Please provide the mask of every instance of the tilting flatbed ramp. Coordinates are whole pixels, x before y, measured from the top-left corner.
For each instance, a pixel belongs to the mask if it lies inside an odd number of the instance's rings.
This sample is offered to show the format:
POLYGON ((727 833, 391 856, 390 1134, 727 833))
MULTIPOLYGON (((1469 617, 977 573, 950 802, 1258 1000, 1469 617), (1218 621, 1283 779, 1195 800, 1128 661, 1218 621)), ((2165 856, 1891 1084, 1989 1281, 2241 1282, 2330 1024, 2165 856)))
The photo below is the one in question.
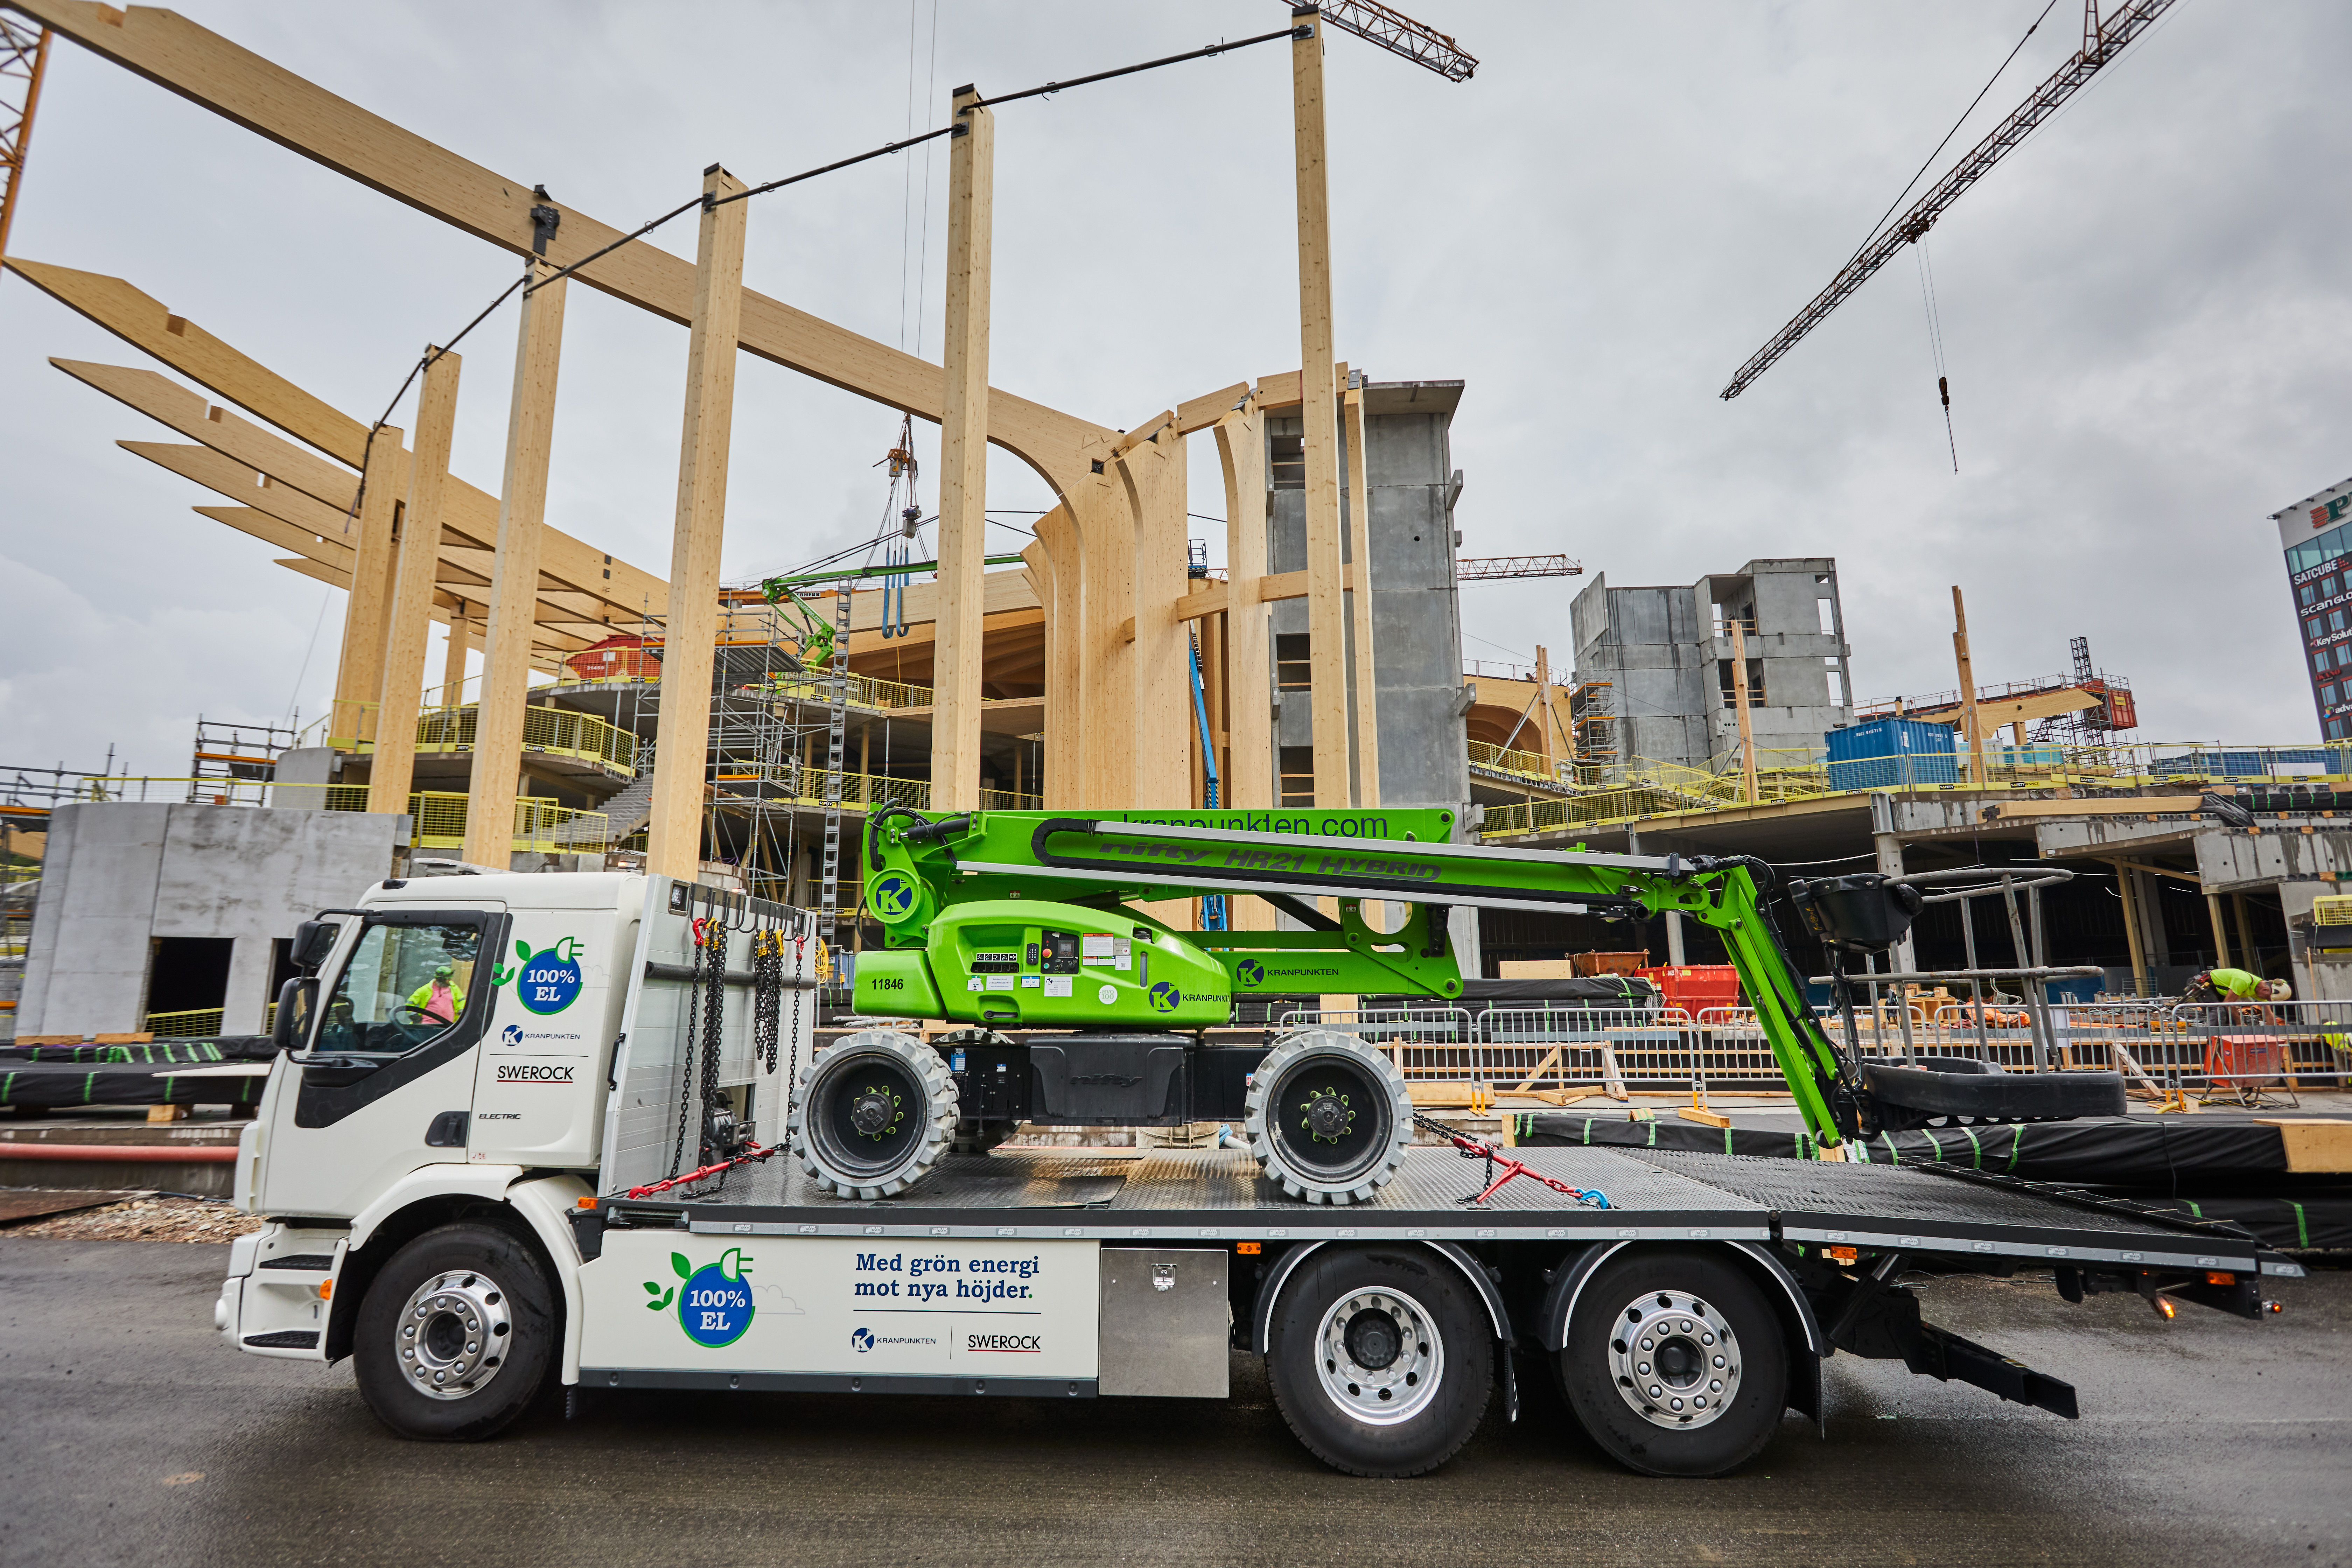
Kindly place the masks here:
POLYGON ((907 1198, 864 1203, 824 1196, 785 1156, 732 1172, 722 1190, 676 1189, 655 1198, 604 1197, 599 1204, 610 1222, 674 1226, 701 1234, 1185 1240, 1775 1240, 2034 1260, 2254 1270, 2258 1246, 2252 1238, 2082 1205, 2020 1187, 1980 1186, 1924 1171, 1672 1152, 1556 1148, 1513 1151, 1535 1172, 1608 1195, 1607 1209, 1584 1205, 1525 1178, 1509 1183, 1481 1206, 1462 1203, 1486 1185, 1486 1163, 1446 1149, 1413 1149, 1397 1179, 1363 1205, 1314 1205, 1285 1197, 1241 1151, 1161 1151, 1126 1160, 1028 1152, 950 1157, 933 1178, 907 1198))

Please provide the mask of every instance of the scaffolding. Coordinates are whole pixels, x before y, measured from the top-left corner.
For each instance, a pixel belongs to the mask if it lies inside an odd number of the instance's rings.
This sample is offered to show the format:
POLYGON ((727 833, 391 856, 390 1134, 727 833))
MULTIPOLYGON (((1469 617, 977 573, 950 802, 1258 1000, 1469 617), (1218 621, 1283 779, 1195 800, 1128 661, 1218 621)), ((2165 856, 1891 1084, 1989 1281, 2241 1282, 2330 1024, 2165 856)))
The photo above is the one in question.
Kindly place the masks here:
POLYGON ((199 714, 192 751, 187 797, 189 804, 236 805, 261 804, 260 794, 274 779, 278 756, 297 745, 298 729, 292 725, 247 724, 207 720, 199 714))

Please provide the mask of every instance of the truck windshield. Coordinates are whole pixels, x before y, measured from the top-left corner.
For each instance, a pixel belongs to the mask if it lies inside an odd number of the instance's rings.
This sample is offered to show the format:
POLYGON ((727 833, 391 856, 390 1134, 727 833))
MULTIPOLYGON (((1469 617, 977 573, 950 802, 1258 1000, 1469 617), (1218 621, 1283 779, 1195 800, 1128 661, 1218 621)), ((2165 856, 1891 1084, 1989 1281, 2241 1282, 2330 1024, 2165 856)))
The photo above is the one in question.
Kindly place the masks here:
POLYGON ((321 1052, 404 1053, 445 1033, 465 1015, 481 936, 474 925, 371 925, 362 936, 328 1000, 315 1049, 321 1052))

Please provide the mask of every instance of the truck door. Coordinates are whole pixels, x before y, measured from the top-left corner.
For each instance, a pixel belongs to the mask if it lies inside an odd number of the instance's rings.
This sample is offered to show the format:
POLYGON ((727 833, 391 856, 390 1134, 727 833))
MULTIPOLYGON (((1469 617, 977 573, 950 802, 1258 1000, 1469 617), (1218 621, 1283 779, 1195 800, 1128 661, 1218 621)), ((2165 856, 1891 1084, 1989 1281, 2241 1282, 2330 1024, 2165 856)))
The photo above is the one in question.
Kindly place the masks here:
POLYGON ((309 1050, 288 1062, 295 1080, 276 1096, 260 1205, 268 1214, 350 1217, 399 1177, 425 1164, 465 1162, 478 1047, 494 1016, 509 920, 502 908, 450 910, 392 907, 371 911, 323 994, 309 1050))

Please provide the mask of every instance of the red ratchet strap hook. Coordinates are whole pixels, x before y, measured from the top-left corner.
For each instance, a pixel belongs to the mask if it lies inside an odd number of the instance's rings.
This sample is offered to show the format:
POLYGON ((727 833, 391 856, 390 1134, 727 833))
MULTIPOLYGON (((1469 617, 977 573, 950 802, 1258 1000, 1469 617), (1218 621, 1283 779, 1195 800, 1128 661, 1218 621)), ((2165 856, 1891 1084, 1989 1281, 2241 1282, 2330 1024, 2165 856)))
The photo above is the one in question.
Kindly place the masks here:
POLYGON ((1521 1162, 1504 1156, 1497 1148, 1464 1134, 1433 1119, 1416 1113, 1413 1119, 1416 1125, 1447 1142, 1466 1158, 1486 1160, 1487 1167, 1487 1185, 1476 1195, 1455 1200, 1465 1205, 1481 1205, 1511 1180, 1523 1175, 1584 1205, 1605 1209, 1612 1206, 1604 1193, 1597 1189, 1580 1189, 1537 1172, 1521 1162))
POLYGON ((763 1146, 752 1142, 743 1154, 647 1185, 630 1188, 625 1195, 631 1199, 645 1199, 656 1196, 675 1187, 694 1183, 719 1173, 741 1164, 763 1161, 782 1151, 780 1146, 763 1146))

